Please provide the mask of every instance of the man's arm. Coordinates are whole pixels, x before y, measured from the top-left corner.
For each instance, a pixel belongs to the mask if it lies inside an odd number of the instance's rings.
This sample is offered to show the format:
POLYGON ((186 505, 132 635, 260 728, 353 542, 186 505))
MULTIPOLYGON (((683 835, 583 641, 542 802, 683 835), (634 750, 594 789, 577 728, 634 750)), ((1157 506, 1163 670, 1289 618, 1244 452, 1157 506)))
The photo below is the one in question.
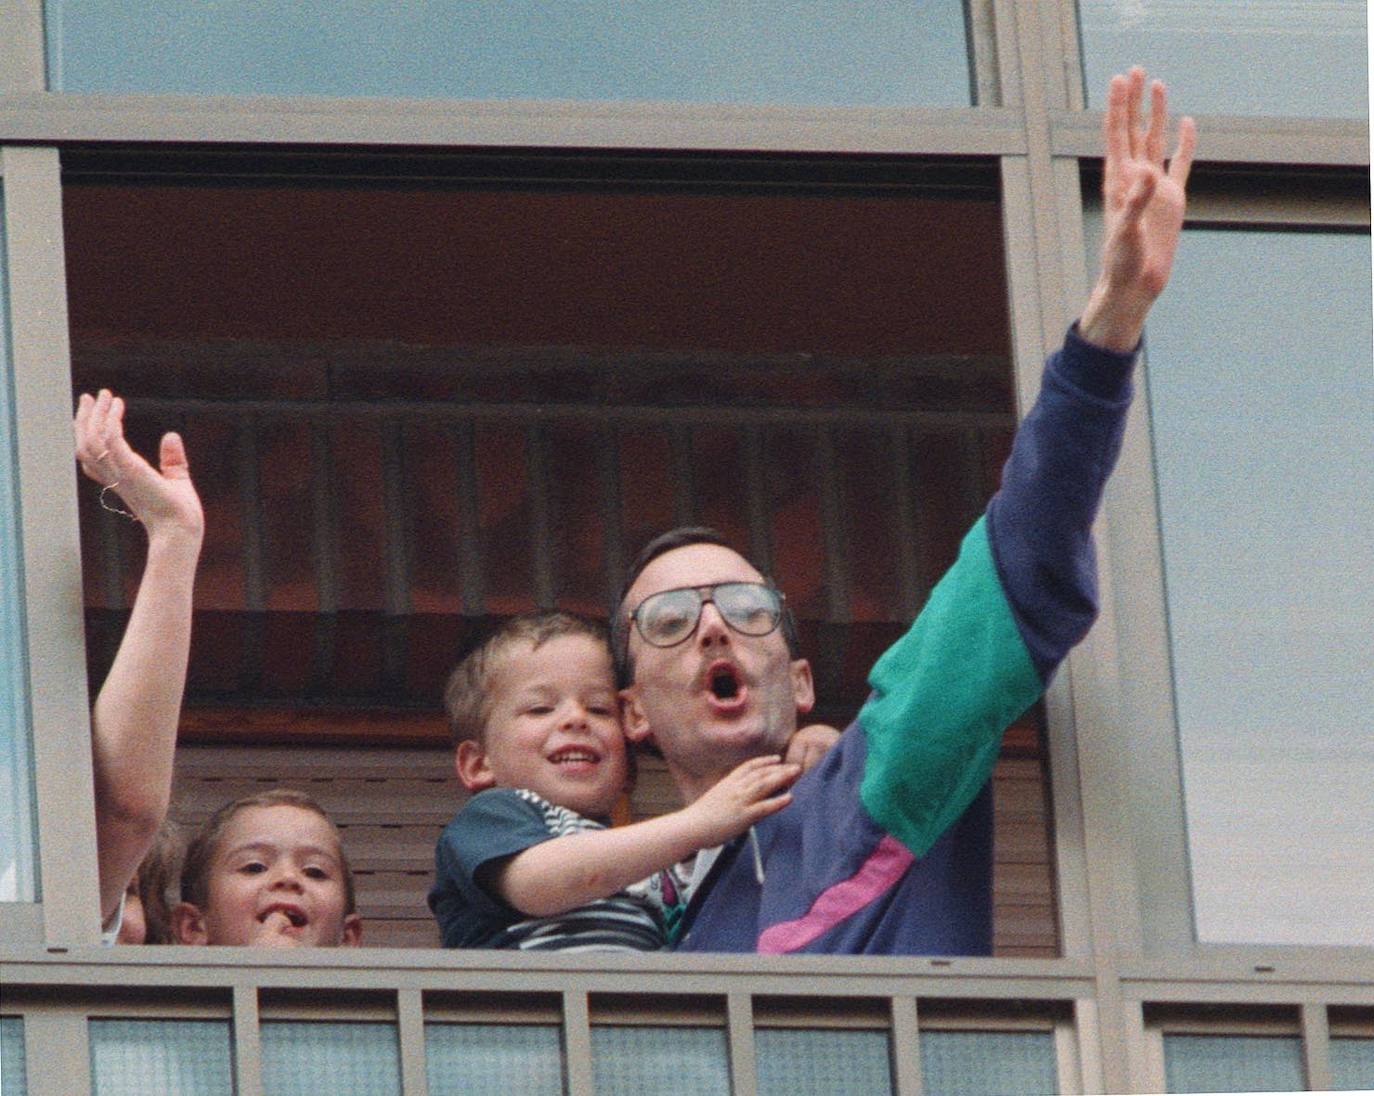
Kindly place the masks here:
POLYGON ((870 815, 920 856, 966 808, 990 774, 1004 727, 1037 698, 1059 662, 1089 629, 1097 610, 1095 558, 1090 532, 1106 479, 1116 461, 1131 395, 1130 372, 1148 308, 1165 285, 1179 238, 1195 136, 1192 122, 1184 118, 1173 163, 1164 169, 1165 94, 1156 82, 1148 127, 1137 121, 1145 74, 1137 68, 1112 80, 1104 126, 1104 241, 1102 270, 1077 329, 1047 363, 1038 400, 1020 426, 998 491, 910 631, 881 657, 869 678, 874 692, 860 717, 869 750, 860 795, 870 815))
POLYGON ((626 826, 571 834, 542 842, 517 854, 498 867, 490 882, 508 904, 530 916, 548 917, 603 899, 703 849, 718 846, 791 802, 791 795, 783 790, 799 776, 800 766, 782 762, 774 755, 746 760, 691 805, 669 814, 626 826))
POLYGON ((168 807, 177 727, 189 656, 193 579, 203 536, 203 516, 180 436, 170 432, 160 441, 159 468, 154 468, 128 445, 123 432, 124 401, 103 390, 95 397, 81 395, 74 423, 77 457, 85 474, 103 486, 102 504, 113 508, 117 498, 130 516, 144 525, 148 538, 147 560, 134 606, 112 667, 96 698, 92 714, 92 739, 102 923, 109 919, 152 841, 168 807))

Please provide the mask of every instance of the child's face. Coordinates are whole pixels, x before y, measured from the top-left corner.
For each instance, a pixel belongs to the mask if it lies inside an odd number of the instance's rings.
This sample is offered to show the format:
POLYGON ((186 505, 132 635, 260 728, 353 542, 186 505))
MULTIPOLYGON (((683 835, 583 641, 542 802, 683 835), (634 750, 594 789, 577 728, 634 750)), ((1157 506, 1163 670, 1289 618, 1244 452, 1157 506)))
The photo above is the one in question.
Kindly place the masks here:
POLYGON ((346 895, 342 863, 336 838, 328 822, 314 811, 285 804, 243 808, 225 826, 211 861, 206 905, 189 939, 179 930, 183 943, 267 946, 334 946, 359 943, 360 921, 356 914, 345 915, 346 895))
POLYGON ((457 761, 460 779, 472 791, 492 786, 526 788, 556 804, 589 816, 607 816, 627 784, 627 759, 610 656, 605 644, 589 636, 559 636, 536 647, 524 642, 510 648, 491 673, 484 745, 469 741, 460 745, 457 761))

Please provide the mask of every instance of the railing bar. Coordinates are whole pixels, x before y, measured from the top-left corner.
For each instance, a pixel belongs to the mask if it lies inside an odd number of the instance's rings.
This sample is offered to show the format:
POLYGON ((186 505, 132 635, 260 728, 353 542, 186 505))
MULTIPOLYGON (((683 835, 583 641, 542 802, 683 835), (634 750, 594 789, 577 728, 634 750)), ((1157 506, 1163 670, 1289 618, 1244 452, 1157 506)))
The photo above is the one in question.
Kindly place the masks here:
POLYGON ((1096 1001, 1088 996, 1074 1001, 1073 1014, 1079 1064, 1078 1073, 1082 1091, 1089 1092, 1103 1092, 1103 1079, 1100 1056, 1096 1049, 1100 1043, 1100 1030, 1097 1017, 1098 1013, 1096 1001))
POLYGON ((751 997, 748 993, 732 992, 727 995, 727 1034, 732 1096, 757 1096, 757 1058, 751 997))
MULTIPOLYGON (((123 578, 123 552, 121 542, 122 530, 119 523, 128 520, 106 510, 102 506, 97 527, 100 547, 101 577, 106 603, 113 608, 123 610, 129 608, 123 578)), ((107 500, 112 497, 106 494, 107 500)))
POLYGON ((699 407, 667 407, 629 405, 611 408, 597 404, 538 405, 491 403, 474 404, 401 402, 315 401, 278 402, 263 400, 229 401, 225 400, 152 398, 139 402, 149 412, 177 413, 250 414, 273 420, 346 416, 367 419, 386 418, 471 419, 532 422, 565 419, 583 420, 602 417, 614 423, 670 426, 686 421, 696 424, 745 425, 835 424, 872 425, 911 424, 978 430, 987 427, 1014 427, 1017 419, 1011 411, 884 409, 856 407, 742 407, 718 405, 699 407))
POLYGON ((925 522, 917 520, 910 465, 909 433, 905 426, 895 425, 889 429, 889 447, 891 456, 894 488, 894 504, 898 538, 900 609, 903 619, 909 620, 914 618, 919 608, 921 593, 925 588, 924 576, 920 572, 924 554, 926 527, 925 522))
POLYGON ((766 575, 772 575, 774 570, 763 434, 759 424, 751 422, 744 425, 743 436, 745 463, 746 497, 751 562, 766 575))
POLYGON ((563 995, 563 1026, 566 1070, 567 1096, 594 1096, 594 1080, 589 1009, 586 992, 578 990, 564 990, 563 995))
POLYGON ((556 601, 555 566, 553 556, 555 546, 551 538, 551 531, 553 527, 552 504, 545 432, 541 420, 535 420, 526 427, 526 464, 531 516, 530 541, 533 547, 532 570, 531 578, 536 605, 541 609, 554 608, 556 601))
POLYGON ((428 1096, 426 1047, 422 993, 417 989, 400 989, 397 994, 397 1018, 400 1054, 401 1084, 402 1096, 428 1096))
POLYGON ((1330 1061, 1330 1034, 1327 1010, 1325 1002, 1306 1002, 1301 1006, 1302 1046, 1307 1088, 1313 1091, 1327 1091, 1333 1088, 1330 1061))
POLYGON ((24 1017, 24 1037, 27 1091, 30 1096, 90 1096, 92 1090, 91 1061, 88 1018, 76 1010, 59 1012, 44 1010, 27 1012, 24 1017))
POLYGON ((620 468, 619 437, 612 423, 605 419, 598 425, 597 440, 601 518, 603 537, 603 572, 606 594, 605 599, 608 615, 613 615, 616 609, 615 601, 625 570, 625 554, 622 491, 620 468))
POLYGON ((249 693, 260 691, 264 667, 265 624, 266 586, 262 495, 261 491, 259 422, 255 413, 239 415, 236 454, 242 534, 241 557, 245 616, 242 625, 243 638, 239 675, 240 690, 249 693))
POLYGON ((1059 1091, 1066 1096, 1075 1096, 1084 1092, 1075 1023, 1067 1020, 1059 1019, 1054 1022, 1053 1035, 1059 1091))
POLYGON ((892 1072, 894 1096, 921 1096, 923 1087, 920 1053, 918 1003, 915 997, 902 995, 892 997, 890 1002, 892 1033, 891 1044, 892 1072))
POLYGON ((819 489, 819 504, 827 602, 827 619, 831 624, 848 623, 852 620, 850 566, 844 530, 847 526, 842 502, 840 479, 836 465, 836 454, 833 435, 829 428, 822 426, 817 432, 815 459, 819 489))
POLYGON ((383 679, 388 689, 398 691, 404 686, 406 663, 406 629, 411 606, 410 575, 413 552, 413 520, 405 483, 404 438, 400 419, 391 418, 384 421, 381 431, 381 467, 385 530, 385 566, 383 578, 383 600, 386 618, 383 633, 383 679))
POLYGON ((261 1073, 261 1037, 257 986, 249 984, 235 984, 232 991, 233 1009, 233 1039, 234 1089, 236 1096, 263 1096, 261 1073))
POLYGON ((338 509, 337 486, 333 473, 332 449, 327 422, 315 421, 310 424, 312 499, 312 550, 318 611, 315 616, 312 682, 314 690, 323 695, 328 693, 335 658, 336 622, 339 607, 338 570, 338 509))
POLYGON ((263 525, 260 476, 260 458, 257 415, 251 411, 238 418, 239 432, 237 450, 237 464, 243 536, 242 560, 244 588, 244 608, 251 613, 261 613, 265 608, 265 591, 263 525))
POLYGON ((674 524, 679 526, 695 524, 698 520, 697 515, 692 430, 690 425, 677 419, 670 419, 665 421, 669 429, 673 478, 673 500, 674 524))
POLYGON ((452 427, 457 457, 457 478, 459 526, 458 535, 458 564, 463 614, 469 616, 481 616, 485 610, 484 585, 482 563, 480 510, 475 459, 475 431, 472 419, 462 418, 452 427))

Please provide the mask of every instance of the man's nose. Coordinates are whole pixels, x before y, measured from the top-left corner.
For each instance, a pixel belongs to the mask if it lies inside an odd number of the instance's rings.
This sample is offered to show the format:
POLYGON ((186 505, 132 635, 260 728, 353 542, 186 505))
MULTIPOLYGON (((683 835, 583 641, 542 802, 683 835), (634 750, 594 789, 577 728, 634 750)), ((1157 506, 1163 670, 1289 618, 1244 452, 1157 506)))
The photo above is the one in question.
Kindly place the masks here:
POLYGON ((709 601, 702 606, 697 632, 697 643, 703 647, 717 646, 730 643, 730 630, 713 601, 709 601))

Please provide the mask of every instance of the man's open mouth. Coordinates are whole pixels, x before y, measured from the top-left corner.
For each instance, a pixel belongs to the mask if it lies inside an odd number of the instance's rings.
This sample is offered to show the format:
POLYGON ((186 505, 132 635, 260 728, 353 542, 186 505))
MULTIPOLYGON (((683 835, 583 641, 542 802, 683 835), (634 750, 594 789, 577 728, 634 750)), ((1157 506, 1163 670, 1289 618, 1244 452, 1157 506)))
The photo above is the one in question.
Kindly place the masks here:
POLYGON ((741 685, 738 674, 734 666, 728 663, 717 663, 709 669, 707 677, 707 686, 710 692, 717 700, 728 701, 737 699, 740 695, 741 685))

